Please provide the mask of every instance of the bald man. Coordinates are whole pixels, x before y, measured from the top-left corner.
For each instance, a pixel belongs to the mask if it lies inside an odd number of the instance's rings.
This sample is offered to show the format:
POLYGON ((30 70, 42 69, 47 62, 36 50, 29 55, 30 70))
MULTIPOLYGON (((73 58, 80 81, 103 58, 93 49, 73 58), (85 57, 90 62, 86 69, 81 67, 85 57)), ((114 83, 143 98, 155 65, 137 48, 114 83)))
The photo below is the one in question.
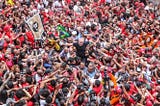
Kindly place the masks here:
POLYGON ((89 43, 90 42, 86 42, 84 38, 80 38, 77 43, 74 43, 73 45, 76 49, 76 55, 82 59, 82 61, 86 62, 87 57, 85 56, 85 52, 86 48, 89 43))

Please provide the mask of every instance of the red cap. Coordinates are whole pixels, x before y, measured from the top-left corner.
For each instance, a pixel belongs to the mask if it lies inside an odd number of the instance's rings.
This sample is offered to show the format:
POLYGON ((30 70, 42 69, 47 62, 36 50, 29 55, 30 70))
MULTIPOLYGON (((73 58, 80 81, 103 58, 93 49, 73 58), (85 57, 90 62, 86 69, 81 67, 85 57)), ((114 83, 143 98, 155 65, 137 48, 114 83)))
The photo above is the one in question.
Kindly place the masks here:
POLYGON ((149 100, 146 101, 146 106, 153 106, 151 101, 149 100))

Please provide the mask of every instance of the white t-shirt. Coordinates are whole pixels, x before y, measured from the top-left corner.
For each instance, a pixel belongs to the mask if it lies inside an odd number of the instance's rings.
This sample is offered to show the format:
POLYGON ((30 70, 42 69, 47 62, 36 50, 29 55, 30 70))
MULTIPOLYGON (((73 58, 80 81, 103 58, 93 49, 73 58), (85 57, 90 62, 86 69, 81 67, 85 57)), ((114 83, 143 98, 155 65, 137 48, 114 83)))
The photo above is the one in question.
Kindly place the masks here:
POLYGON ((42 78, 43 77, 41 77, 37 74, 36 73, 35 78, 37 84, 42 78))
POLYGON ((107 3, 111 3, 112 0, 106 0, 107 3))
POLYGON ((45 106, 47 104, 45 100, 40 99, 40 106, 45 106))
POLYGON ((77 13, 81 13, 81 8, 79 6, 75 5, 73 8, 73 10, 77 13))

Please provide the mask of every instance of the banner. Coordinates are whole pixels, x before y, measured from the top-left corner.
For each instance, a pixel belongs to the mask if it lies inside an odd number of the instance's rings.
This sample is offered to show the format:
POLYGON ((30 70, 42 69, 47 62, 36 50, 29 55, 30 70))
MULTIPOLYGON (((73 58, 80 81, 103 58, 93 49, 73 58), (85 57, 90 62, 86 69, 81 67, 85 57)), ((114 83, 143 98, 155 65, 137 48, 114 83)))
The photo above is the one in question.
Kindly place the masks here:
POLYGON ((36 40, 40 40, 43 39, 44 28, 42 22, 41 18, 39 14, 40 13, 38 13, 34 15, 26 21, 27 24, 32 32, 34 36, 35 41, 36 40))

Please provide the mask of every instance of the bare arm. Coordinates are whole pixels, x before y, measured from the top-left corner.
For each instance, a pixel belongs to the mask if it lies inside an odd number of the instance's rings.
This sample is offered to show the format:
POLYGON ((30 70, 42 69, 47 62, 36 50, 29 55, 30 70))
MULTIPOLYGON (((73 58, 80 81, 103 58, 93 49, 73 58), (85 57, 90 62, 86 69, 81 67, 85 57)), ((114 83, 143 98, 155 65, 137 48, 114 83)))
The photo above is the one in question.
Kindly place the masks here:
POLYGON ((24 89, 23 90, 28 98, 29 99, 32 97, 28 91, 24 89))
POLYGON ((10 79, 11 77, 11 73, 9 73, 9 76, 0 87, 0 92, 3 90, 6 84, 10 79))
POLYGON ((114 58, 113 60, 116 64, 116 66, 117 64, 119 68, 120 67, 121 69, 122 65, 118 63, 114 58))

